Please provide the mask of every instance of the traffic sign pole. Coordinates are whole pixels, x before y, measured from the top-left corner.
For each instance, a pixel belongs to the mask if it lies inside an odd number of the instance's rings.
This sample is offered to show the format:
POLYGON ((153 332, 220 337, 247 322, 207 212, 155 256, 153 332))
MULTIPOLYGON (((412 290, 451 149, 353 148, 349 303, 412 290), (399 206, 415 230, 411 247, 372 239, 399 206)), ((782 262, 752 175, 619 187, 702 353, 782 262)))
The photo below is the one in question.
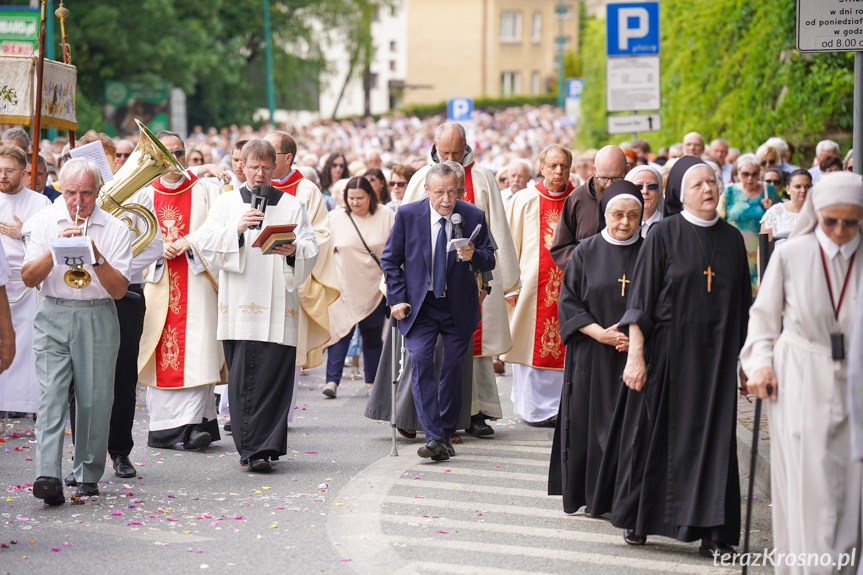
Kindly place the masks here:
POLYGON ((853 133, 852 142, 854 158, 854 173, 859 174, 863 174, 863 126, 860 125, 863 120, 863 52, 855 52, 854 63, 854 88, 853 111, 853 133))

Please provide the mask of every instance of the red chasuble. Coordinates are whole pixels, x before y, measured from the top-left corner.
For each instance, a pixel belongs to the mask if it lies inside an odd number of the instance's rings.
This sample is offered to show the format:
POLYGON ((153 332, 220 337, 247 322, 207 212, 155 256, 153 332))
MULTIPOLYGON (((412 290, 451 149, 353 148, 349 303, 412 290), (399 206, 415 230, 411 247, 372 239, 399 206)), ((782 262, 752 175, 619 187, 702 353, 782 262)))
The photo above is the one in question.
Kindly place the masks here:
MULTIPOLYGON (((168 274, 170 300, 164 328, 156 352, 156 383, 158 388, 178 388, 184 386, 186 329, 188 308, 187 303, 189 271, 186 255, 167 261, 167 269, 163 272, 168 274)), ((191 188, 198 179, 193 175, 187 172, 186 179, 178 188, 172 189, 163 186, 160 180, 153 181, 154 195, 154 207, 166 245, 174 242, 188 233, 192 206, 192 197, 191 188)))
POLYGON ((298 170, 294 169, 284 180, 277 180, 273 179, 272 182, 273 187, 292 196, 296 196, 298 184, 303 178, 303 175, 298 170))
MULTIPOLYGON (((465 174, 465 191, 463 196, 463 200, 475 206, 474 188, 472 178, 472 168, 474 164, 472 161, 468 166, 464 166, 465 174)), ((482 336, 483 332, 482 317, 474 334, 473 357, 478 357, 482 356, 482 336)))
POLYGON ((551 196, 545 187, 543 181, 535 186, 539 193, 539 227, 537 231, 541 240, 539 244, 539 264, 533 363, 533 367, 552 369, 564 369, 564 345, 561 338, 558 314, 558 305, 563 276, 563 272, 554 262, 550 254, 550 249, 556 228, 560 219, 564 202, 575 187, 568 181, 565 191, 558 196, 551 196))

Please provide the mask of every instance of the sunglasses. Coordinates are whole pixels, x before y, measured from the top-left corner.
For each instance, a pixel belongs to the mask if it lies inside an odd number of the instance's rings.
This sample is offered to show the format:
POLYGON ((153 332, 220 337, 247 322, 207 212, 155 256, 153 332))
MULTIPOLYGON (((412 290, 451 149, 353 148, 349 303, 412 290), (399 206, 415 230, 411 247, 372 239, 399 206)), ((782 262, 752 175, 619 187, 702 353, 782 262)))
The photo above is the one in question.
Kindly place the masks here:
POLYGON ((768 166, 775 166, 778 162, 774 159, 772 159, 768 161, 762 161, 760 165, 763 167, 768 166))
POLYGON ((368 176, 366 178, 371 182, 377 181, 377 177, 373 175, 368 176))
POLYGON ((116 157, 121 158, 127 158, 131 156, 131 153, 123 153, 117 152, 116 155, 116 157))
POLYGON ((344 169, 347 166, 343 163, 339 163, 337 164, 335 163, 331 165, 334 168, 344 169))
POLYGON ((777 179, 773 180, 769 180, 765 179, 764 182, 765 182, 772 185, 777 188, 781 186, 781 181, 777 179))
POLYGON ((176 150, 172 150, 171 153, 177 158, 181 158, 185 157, 185 150, 183 149, 180 149, 176 150))
POLYGON ((649 184, 645 183, 645 184, 638 185, 639 189, 644 189, 645 187, 650 191, 656 191, 660 188, 658 184, 649 184))
POLYGON ((860 220, 858 219, 847 220, 839 219, 834 218, 822 217, 822 221, 825 227, 831 228, 835 227, 840 224, 847 229, 857 229, 860 225, 860 220))
POLYGON ((390 187, 398 188, 405 187, 407 186, 407 182, 396 182, 392 181, 389 183, 390 187))
POLYGON ((756 179, 759 175, 759 172, 740 172, 739 175, 744 178, 751 178, 756 177, 756 179))

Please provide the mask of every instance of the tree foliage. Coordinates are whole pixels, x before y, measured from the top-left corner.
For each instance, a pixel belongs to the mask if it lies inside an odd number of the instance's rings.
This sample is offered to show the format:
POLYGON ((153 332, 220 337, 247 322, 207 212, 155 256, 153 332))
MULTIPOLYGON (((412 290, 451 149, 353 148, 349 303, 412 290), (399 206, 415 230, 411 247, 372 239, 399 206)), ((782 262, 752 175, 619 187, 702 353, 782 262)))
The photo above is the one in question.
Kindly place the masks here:
MULTIPOLYGON (((661 2, 662 132, 643 135, 654 147, 680 141, 685 133, 695 130, 710 138, 723 137, 742 150, 753 149, 772 135, 780 135, 807 152, 814 150, 815 143, 826 136, 843 141, 852 127, 853 81, 853 54, 801 54, 796 49, 796 4, 794 0, 778 0, 768 3, 754 3, 743 0, 690 0, 686 2, 661 2)), ((619 142, 625 135, 608 135, 606 131, 605 84, 605 20, 592 19, 585 23, 581 52, 586 81, 578 143, 581 148, 619 142)))
MULTIPOLYGON (((78 67, 78 120, 82 129, 103 129, 104 84, 106 80, 141 81, 152 86, 162 79, 187 93, 189 124, 216 125, 250 122, 255 109, 267 106, 266 86, 263 80, 265 44, 262 0, 207 0, 203 2, 168 0, 137 0, 133 2, 107 2, 103 0, 77 0, 67 3, 71 13, 66 23, 73 64, 78 67)), ((291 108, 310 98, 297 90, 317 90, 309 78, 326 72, 325 47, 336 37, 354 49, 367 51, 371 41, 366 27, 360 25, 373 0, 270 0, 277 106, 291 108)), ((27 0, 14 0, 12 3, 27 5, 27 0)))

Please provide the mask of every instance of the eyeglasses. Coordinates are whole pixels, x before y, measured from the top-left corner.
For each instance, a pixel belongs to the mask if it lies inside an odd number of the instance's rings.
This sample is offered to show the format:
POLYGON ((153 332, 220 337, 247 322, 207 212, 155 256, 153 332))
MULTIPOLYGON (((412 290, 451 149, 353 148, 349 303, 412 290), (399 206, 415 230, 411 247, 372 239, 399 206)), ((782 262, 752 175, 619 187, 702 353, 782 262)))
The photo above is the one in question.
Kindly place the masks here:
POLYGON ((778 163, 775 159, 772 159, 768 161, 761 161, 761 166, 764 167, 769 165, 770 166, 774 166, 778 163))
POLYGON ((498 178, 499 183, 505 183, 507 182, 507 178, 505 177, 500 177, 502 178, 498 178))
POLYGON ((847 229, 857 229, 860 225, 860 220, 858 219, 846 220, 834 218, 822 217, 822 222, 827 228, 832 228, 840 224, 847 229))
POLYGON ((265 174, 271 172, 273 169, 273 167, 269 166, 251 167, 253 166, 245 166, 245 170, 250 173, 255 174, 260 172, 265 174))
POLYGON ((22 169, 0 169, 0 174, 2 174, 8 177, 13 175, 18 172, 22 172, 22 169))
POLYGON ((623 180, 625 178, 622 176, 605 177, 597 175, 594 175, 594 178, 601 183, 606 184, 614 183, 614 182, 623 180))
POLYGON ((183 149, 180 149, 176 150, 171 150, 170 152, 177 158, 181 158, 185 157, 185 150, 183 149))
POLYGON ((635 212, 631 212, 627 213, 615 211, 610 212, 611 217, 615 220, 620 220, 624 218, 630 221, 635 221, 639 219, 641 213, 635 212))
POLYGON ((277 152, 276 155, 291 155, 291 153, 289 152, 277 152))
POLYGON ((407 186, 407 182, 398 182, 390 181, 389 183, 390 187, 398 188, 405 187, 407 186))
POLYGON ((377 181, 377 177, 373 175, 370 175, 365 178, 371 182, 373 182, 377 181))
POLYGON ((781 180, 777 179, 773 180, 769 180, 765 179, 764 182, 772 185, 777 188, 781 186, 781 180))
POLYGON ((644 189, 645 187, 650 191, 656 191, 660 188, 658 184, 653 184, 643 183, 645 184, 638 185, 636 186, 640 189, 644 189))
POLYGON ((758 172, 740 172, 739 175, 743 178, 756 178, 758 177, 760 173, 758 172))
POLYGON ((334 168, 344 169, 346 166, 346 164, 342 163, 337 164, 335 163, 331 165, 334 168))
POLYGON ((130 157, 131 155, 131 153, 125 153, 117 152, 116 155, 116 157, 121 159, 130 157))

